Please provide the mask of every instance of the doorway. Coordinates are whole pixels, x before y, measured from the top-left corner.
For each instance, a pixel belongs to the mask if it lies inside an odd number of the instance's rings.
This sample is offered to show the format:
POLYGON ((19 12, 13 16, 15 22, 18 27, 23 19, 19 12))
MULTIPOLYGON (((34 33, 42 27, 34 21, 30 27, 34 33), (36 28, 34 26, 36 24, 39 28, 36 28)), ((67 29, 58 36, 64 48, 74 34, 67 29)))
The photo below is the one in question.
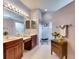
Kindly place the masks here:
POLYGON ((52 34, 51 36, 52 30, 52 22, 49 22, 47 26, 40 24, 39 25, 39 36, 38 34, 39 38, 39 45, 41 45, 45 43, 45 44, 49 44, 48 43, 52 38, 52 34))

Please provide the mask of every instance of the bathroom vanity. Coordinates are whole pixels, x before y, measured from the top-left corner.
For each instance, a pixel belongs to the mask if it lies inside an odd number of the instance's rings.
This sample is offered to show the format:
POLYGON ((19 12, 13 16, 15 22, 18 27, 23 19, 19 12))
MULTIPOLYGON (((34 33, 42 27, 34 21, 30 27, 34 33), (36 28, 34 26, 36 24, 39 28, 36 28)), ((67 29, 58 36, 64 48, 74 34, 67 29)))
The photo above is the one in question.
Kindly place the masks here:
POLYGON ((19 37, 10 37, 5 39, 4 39, 3 43, 3 47, 4 51, 3 49, 3 55, 4 59, 21 59, 21 58, 23 55, 23 38, 19 37))
POLYGON ((63 58, 65 55, 65 59, 67 59, 67 41, 64 41, 62 42, 55 39, 53 40, 51 40, 51 55, 53 51, 54 53, 55 51, 55 53, 60 59, 64 59, 63 58))
POLYGON ((29 50, 30 50, 36 46, 37 44, 37 35, 33 35, 28 38, 25 38, 24 41, 24 49, 29 50))

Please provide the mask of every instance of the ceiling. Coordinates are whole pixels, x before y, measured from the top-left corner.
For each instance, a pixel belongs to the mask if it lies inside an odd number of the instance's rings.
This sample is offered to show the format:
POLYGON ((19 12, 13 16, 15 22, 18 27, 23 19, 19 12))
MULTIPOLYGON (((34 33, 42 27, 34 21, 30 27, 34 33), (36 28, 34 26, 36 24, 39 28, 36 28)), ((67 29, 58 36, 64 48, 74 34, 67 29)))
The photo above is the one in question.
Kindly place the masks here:
POLYGON ((43 10, 47 9, 47 11, 56 11, 60 9, 73 1, 74 0, 21 0, 22 3, 31 9, 39 9, 43 10))
POLYGON ((73 1, 74 0, 3 0, 5 1, 13 4, 17 6, 23 10, 23 11, 27 12, 31 9, 40 9, 44 11, 46 8, 48 12, 49 11, 56 11, 67 5, 73 1))

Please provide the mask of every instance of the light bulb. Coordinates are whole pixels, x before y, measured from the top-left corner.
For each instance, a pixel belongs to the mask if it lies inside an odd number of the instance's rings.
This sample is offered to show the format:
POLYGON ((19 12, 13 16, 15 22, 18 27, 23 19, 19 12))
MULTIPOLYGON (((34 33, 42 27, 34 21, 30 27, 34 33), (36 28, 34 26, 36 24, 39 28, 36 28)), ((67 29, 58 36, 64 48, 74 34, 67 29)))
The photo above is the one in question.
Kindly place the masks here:
POLYGON ((47 9, 44 10, 47 11, 47 9))
POLYGON ((10 7, 11 6, 8 2, 7 6, 10 7))

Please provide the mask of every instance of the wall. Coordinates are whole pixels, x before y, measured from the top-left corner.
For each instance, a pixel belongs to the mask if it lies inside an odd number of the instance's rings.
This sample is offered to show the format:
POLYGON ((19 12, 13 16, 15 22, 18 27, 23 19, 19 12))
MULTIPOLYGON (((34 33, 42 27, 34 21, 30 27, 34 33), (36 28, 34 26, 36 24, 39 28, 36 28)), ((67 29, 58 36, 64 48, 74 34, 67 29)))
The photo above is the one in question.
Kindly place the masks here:
POLYGON ((72 3, 71 3, 63 8, 54 13, 53 17, 54 21, 53 19, 52 21, 54 25, 54 30, 55 32, 57 28, 55 27, 62 24, 72 24, 71 28, 70 26, 69 28, 69 32, 68 30, 69 35, 68 38, 65 39, 68 41, 68 59, 75 59, 75 12, 74 8, 75 10, 74 3, 73 1, 72 3))
POLYGON ((15 33, 15 22, 9 18, 5 18, 3 21, 3 31, 8 31, 9 35, 14 35, 15 33))

